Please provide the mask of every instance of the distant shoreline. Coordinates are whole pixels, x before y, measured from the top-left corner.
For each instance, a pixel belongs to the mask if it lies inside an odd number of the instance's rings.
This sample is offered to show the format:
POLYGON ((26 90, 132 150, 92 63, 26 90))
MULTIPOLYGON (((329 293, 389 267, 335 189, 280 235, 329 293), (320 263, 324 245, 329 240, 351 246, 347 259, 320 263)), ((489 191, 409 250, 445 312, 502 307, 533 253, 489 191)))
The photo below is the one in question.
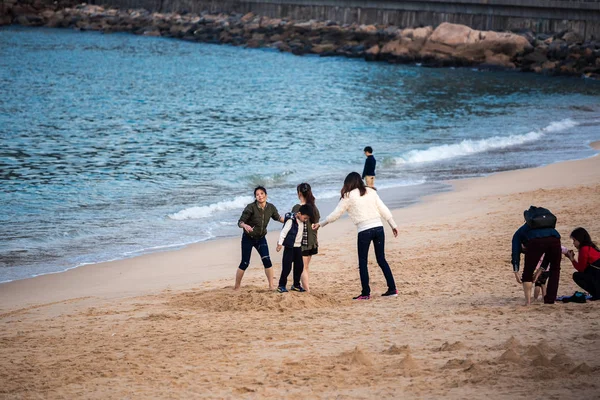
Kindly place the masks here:
POLYGON ((561 32, 553 35, 539 34, 529 31, 517 34, 508 32, 478 31, 463 25, 444 23, 435 28, 431 26, 401 29, 391 25, 341 25, 332 21, 299 21, 273 18, 252 14, 224 14, 212 15, 205 12, 200 14, 152 13, 144 9, 124 10, 83 4, 72 7, 35 9, 21 6, 3 11, 5 15, 0 17, 0 26, 14 24, 99 31, 104 33, 128 32, 140 35, 169 37, 191 41, 239 46, 251 48, 269 47, 297 55, 314 54, 321 56, 340 56, 403 64, 418 64, 428 67, 471 67, 487 70, 510 70, 555 75, 584 77, 594 79, 600 79, 600 52, 595 41, 586 41, 573 31, 561 32))

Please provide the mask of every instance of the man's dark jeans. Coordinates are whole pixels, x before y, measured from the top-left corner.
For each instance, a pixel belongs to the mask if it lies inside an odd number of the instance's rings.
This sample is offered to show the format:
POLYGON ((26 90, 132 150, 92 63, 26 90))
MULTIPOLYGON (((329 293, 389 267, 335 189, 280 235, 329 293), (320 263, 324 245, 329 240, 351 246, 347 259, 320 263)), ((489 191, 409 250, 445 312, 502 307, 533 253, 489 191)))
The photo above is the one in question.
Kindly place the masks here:
POLYGON ((362 292, 361 295, 370 295, 369 277, 368 268, 368 254, 371 242, 373 241, 377 262, 385 277, 388 286, 388 290, 395 291, 396 287, 392 272, 385 258, 384 250, 385 238, 384 228, 382 226, 369 229, 358 233, 357 245, 358 249, 359 269, 362 288, 362 292))

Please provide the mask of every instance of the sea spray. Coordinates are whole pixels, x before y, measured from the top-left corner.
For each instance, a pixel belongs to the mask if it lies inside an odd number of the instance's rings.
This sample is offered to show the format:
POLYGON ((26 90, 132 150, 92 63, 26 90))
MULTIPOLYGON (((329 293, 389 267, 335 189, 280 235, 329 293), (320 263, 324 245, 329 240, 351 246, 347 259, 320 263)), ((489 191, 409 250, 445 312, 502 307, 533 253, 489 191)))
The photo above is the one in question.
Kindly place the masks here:
POLYGON ((496 136, 479 140, 466 139, 456 144, 444 145, 432 147, 424 150, 412 150, 395 160, 397 164, 433 162, 443 160, 475 154, 498 149, 502 149, 538 140, 547 133, 553 133, 560 132, 578 125, 577 122, 571 119, 565 119, 560 121, 552 122, 545 128, 520 135, 500 136, 496 136))
POLYGON ((205 206, 198 206, 190 207, 168 216, 171 220, 182 220, 206 218, 218 212, 231 210, 242 209, 248 204, 252 202, 253 198, 249 196, 239 196, 230 201, 223 201, 205 206))

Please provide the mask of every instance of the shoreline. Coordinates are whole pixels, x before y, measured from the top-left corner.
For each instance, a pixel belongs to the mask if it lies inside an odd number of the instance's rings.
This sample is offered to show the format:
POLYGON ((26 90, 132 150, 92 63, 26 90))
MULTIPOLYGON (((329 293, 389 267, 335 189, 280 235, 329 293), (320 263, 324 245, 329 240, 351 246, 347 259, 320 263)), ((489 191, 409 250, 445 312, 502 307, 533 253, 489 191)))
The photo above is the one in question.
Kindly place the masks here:
MULTIPOLYGON (((600 384, 591 378, 600 372, 600 335, 597 328, 598 302, 545 305, 538 300, 528 307, 523 306, 522 286, 516 282, 510 263, 511 236, 523 222, 522 212, 532 204, 549 208, 558 218, 557 226, 566 247, 573 248, 567 234, 577 226, 585 226, 596 241, 600 233, 600 156, 452 182, 455 190, 430 196, 418 204, 393 211, 400 235, 395 240, 387 227, 386 255, 400 292, 396 298, 379 297, 387 288, 383 275, 370 255, 371 300, 351 301, 360 288, 356 262, 356 229, 348 218, 321 229, 319 253, 311 263, 311 293, 279 293, 267 290, 263 269, 255 256, 238 292, 232 290, 235 269, 239 260, 238 239, 186 248, 19 282, 0 288, 0 395, 9 398, 199 398, 353 398, 504 399, 529 399, 532 393, 545 398, 598 398, 600 384)), ((579 290, 570 276, 574 269, 568 261, 562 263, 559 296, 579 290)), ((275 275, 280 272, 280 253, 273 253, 275 275)))
MULTIPOLYGON (((438 193, 441 193, 452 190, 452 186, 444 181, 437 181, 433 182, 424 182, 412 185, 405 186, 403 185, 378 189, 382 198, 391 209, 399 209, 420 203, 422 198, 438 193), (411 190, 412 194, 399 193, 407 189, 411 190), (397 196, 401 197, 399 200, 397 196)), ((116 262, 124 261, 143 256, 160 253, 178 251, 188 247, 221 240, 239 239, 239 235, 222 235, 193 242, 177 244, 169 244, 157 246, 150 248, 137 250, 128 255, 118 256, 104 260, 86 262, 60 270, 42 273, 12 280, 0 281, 0 287, 4 284, 56 274, 61 274, 78 268, 116 262)), ((334 198, 327 198, 323 199, 319 199, 320 208, 324 215, 329 214, 334 208, 338 201, 334 198)), ((269 231, 279 232, 280 230, 277 225, 270 225, 269 231)))
MULTIPOLYGON (((412 185, 405 186, 403 185, 379 189, 380 195, 388 207, 392 210, 396 210, 405 208, 422 203, 428 197, 456 190, 455 184, 464 180, 484 178, 488 176, 496 174, 523 170, 521 169, 507 170, 478 176, 455 179, 435 181, 427 181, 412 185), (409 196, 402 192, 408 188, 415 193, 409 196), (431 188, 420 190, 425 186, 429 186, 431 188), (399 195, 402 199, 398 200, 399 195)), ((225 240, 237 239, 240 235, 234 236, 217 236, 194 242, 178 244, 168 244, 146 249, 142 249, 134 251, 135 255, 117 256, 105 260, 85 262, 75 266, 67 267, 61 270, 42 273, 12 280, 0 281, 0 288, 5 284, 42 277, 48 275, 61 274, 75 269, 102 264, 125 261, 144 256, 160 253, 178 251, 188 247, 216 241, 225 240)), ((330 213, 338 202, 333 198, 326 198, 318 202, 326 205, 322 207, 322 215, 326 215, 330 213)), ((577 161, 595 157, 599 154, 590 156, 562 161, 558 161, 526 169, 542 168, 547 166, 564 162, 577 161)), ((594 148, 594 140, 587 144, 590 148, 594 148)), ((279 232, 279 229, 273 230, 273 224, 269 231, 279 232)))
POLYGON ((512 70, 553 75, 575 76, 596 79, 600 78, 600 53, 594 40, 584 41, 580 35, 570 31, 551 35, 529 31, 517 33, 474 30, 467 26, 445 22, 437 26, 399 28, 393 25, 360 25, 356 23, 341 25, 334 21, 294 20, 287 18, 270 18, 252 13, 242 14, 211 14, 204 12, 199 14, 155 13, 142 9, 122 10, 83 3, 72 7, 46 6, 42 9, 8 8, 0 19, 0 26, 14 23, 24 26, 43 26, 98 31, 105 33, 126 32, 146 36, 169 37, 182 40, 258 48, 273 48, 296 55, 313 54, 325 57, 336 56, 400 64, 420 64, 427 67, 473 67, 484 70, 512 70))
MULTIPOLYGON (((0 283, 0 312, 5 312, 13 308, 88 296, 111 299, 142 295, 161 290, 182 290, 199 284, 229 278, 233 281, 235 267, 239 262, 239 237, 234 236, 192 243, 177 249, 145 253, 128 258, 82 265, 59 272, 54 272, 33 277, 0 283), (204 255, 215 252, 221 256, 209 258, 208 264, 201 267, 199 259, 204 255), (140 286, 137 277, 149 275, 155 278, 140 286), (120 279, 128 281, 112 289, 109 283, 120 279), (81 287, 79 282, 94 282, 90 288, 81 287), (179 265, 175 268, 165 272, 165 267, 174 263, 179 265), (48 287, 57 289, 50 293, 39 289, 48 287), (137 288, 131 289, 133 281, 138 283, 137 288), (28 293, 35 293, 33 297, 28 298, 28 293)), ((481 183, 486 184, 486 196, 506 194, 508 190, 501 185, 488 184, 495 181, 511 181, 523 190, 528 183, 523 177, 541 175, 554 170, 560 172, 572 164, 596 162, 599 158, 598 154, 586 158, 553 163, 538 167, 498 172, 490 175, 440 182, 449 186, 450 190, 419 196, 417 201, 404 207, 390 207, 398 224, 411 223, 421 218, 422 210, 427 208, 429 215, 444 215, 435 209, 441 204, 446 204, 445 212, 452 209, 449 202, 455 207, 459 206, 464 193, 478 193, 477 186, 481 183), (411 213, 417 207, 421 212, 411 213)), ((326 243, 339 236, 348 237, 354 235, 354 227, 346 216, 335 224, 334 228, 323 229, 318 236, 326 243)), ((267 236, 274 265, 278 264, 279 254, 275 252, 274 244, 280 232, 271 225, 267 236)), ((595 175, 589 167, 586 174, 579 175, 578 184, 593 184, 595 175)), ((544 188, 548 189, 569 186, 563 180, 545 182, 544 188)), ((262 272, 255 253, 249 270, 262 272)), ((600 141, 593 141, 589 144, 592 149, 600 150, 600 141)), ((391 202, 388 195, 381 195, 387 205, 391 202)), ((515 192, 513 187, 508 193, 515 192)))

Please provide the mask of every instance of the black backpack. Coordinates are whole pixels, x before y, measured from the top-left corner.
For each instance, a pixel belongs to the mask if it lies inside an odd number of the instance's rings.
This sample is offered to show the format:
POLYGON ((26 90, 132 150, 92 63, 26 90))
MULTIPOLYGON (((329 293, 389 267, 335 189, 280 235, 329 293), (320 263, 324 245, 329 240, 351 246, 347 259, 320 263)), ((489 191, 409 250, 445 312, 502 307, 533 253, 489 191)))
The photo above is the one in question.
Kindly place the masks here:
POLYGON ((529 209, 524 211, 524 217, 527 224, 530 228, 535 229, 551 228, 555 228, 557 219, 548 209, 540 207, 532 206, 529 209))

